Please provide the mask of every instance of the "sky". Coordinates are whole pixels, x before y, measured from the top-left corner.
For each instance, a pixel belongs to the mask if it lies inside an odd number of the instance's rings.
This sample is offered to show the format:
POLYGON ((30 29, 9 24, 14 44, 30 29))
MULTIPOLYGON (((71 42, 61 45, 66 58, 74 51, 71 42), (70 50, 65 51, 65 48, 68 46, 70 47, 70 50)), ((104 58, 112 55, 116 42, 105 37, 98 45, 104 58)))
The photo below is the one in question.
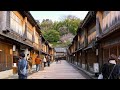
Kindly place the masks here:
POLYGON ((54 22, 55 21, 60 21, 63 16, 72 15, 73 15, 81 19, 82 20, 83 20, 88 12, 89 11, 30 11, 30 12, 35 19, 40 21, 40 22, 44 19, 50 19, 54 22))

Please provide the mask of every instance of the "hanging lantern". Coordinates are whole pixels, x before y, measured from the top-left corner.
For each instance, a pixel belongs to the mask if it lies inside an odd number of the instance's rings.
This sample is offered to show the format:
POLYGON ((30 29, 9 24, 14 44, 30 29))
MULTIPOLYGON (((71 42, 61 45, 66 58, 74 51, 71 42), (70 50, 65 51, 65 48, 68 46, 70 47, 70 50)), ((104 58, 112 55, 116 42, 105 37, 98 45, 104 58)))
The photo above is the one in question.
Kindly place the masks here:
POLYGON ((13 51, 16 51, 16 47, 17 46, 13 45, 13 51))

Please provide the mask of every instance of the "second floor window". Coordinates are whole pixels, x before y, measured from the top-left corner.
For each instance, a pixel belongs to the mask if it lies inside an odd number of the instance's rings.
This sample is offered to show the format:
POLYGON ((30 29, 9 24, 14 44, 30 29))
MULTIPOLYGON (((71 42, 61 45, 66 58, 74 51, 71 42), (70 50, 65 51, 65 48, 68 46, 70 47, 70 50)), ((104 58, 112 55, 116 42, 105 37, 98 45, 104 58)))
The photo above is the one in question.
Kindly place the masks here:
POLYGON ((35 30, 35 43, 38 44, 39 44, 39 37, 38 39, 39 36, 37 32, 35 30))
POLYGON ((27 38, 32 41, 32 31, 31 33, 29 29, 27 32, 27 38))
POLYGON ((35 36, 35 43, 38 44, 38 38, 39 37, 35 36))
POLYGON ((23 35, 22 26, 22 21, 15 13, 11 11, 10 14, 10 28, 14 31, 22 36, 23 35))

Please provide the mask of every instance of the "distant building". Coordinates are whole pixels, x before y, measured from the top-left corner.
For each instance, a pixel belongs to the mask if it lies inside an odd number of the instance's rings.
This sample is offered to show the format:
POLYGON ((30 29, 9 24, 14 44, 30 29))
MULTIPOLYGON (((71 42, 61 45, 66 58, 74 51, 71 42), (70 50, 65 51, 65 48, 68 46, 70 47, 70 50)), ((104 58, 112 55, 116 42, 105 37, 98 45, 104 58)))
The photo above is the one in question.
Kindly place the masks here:
POLYGON ((58 47, 59 48, 55 48, 55 53, 56 51, 55 57, 57 58, 66 59, 66 48, 62 48, 58 47))

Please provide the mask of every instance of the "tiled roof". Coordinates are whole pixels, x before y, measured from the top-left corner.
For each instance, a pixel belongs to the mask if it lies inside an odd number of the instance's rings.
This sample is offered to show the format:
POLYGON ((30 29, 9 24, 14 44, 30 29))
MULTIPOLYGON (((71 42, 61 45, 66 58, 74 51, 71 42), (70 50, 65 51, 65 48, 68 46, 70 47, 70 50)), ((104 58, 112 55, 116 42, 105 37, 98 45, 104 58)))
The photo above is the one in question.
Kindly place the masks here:
POLYGON ((55 51, 58 52, 66 52, 66 48, 55 48, 55 51))

